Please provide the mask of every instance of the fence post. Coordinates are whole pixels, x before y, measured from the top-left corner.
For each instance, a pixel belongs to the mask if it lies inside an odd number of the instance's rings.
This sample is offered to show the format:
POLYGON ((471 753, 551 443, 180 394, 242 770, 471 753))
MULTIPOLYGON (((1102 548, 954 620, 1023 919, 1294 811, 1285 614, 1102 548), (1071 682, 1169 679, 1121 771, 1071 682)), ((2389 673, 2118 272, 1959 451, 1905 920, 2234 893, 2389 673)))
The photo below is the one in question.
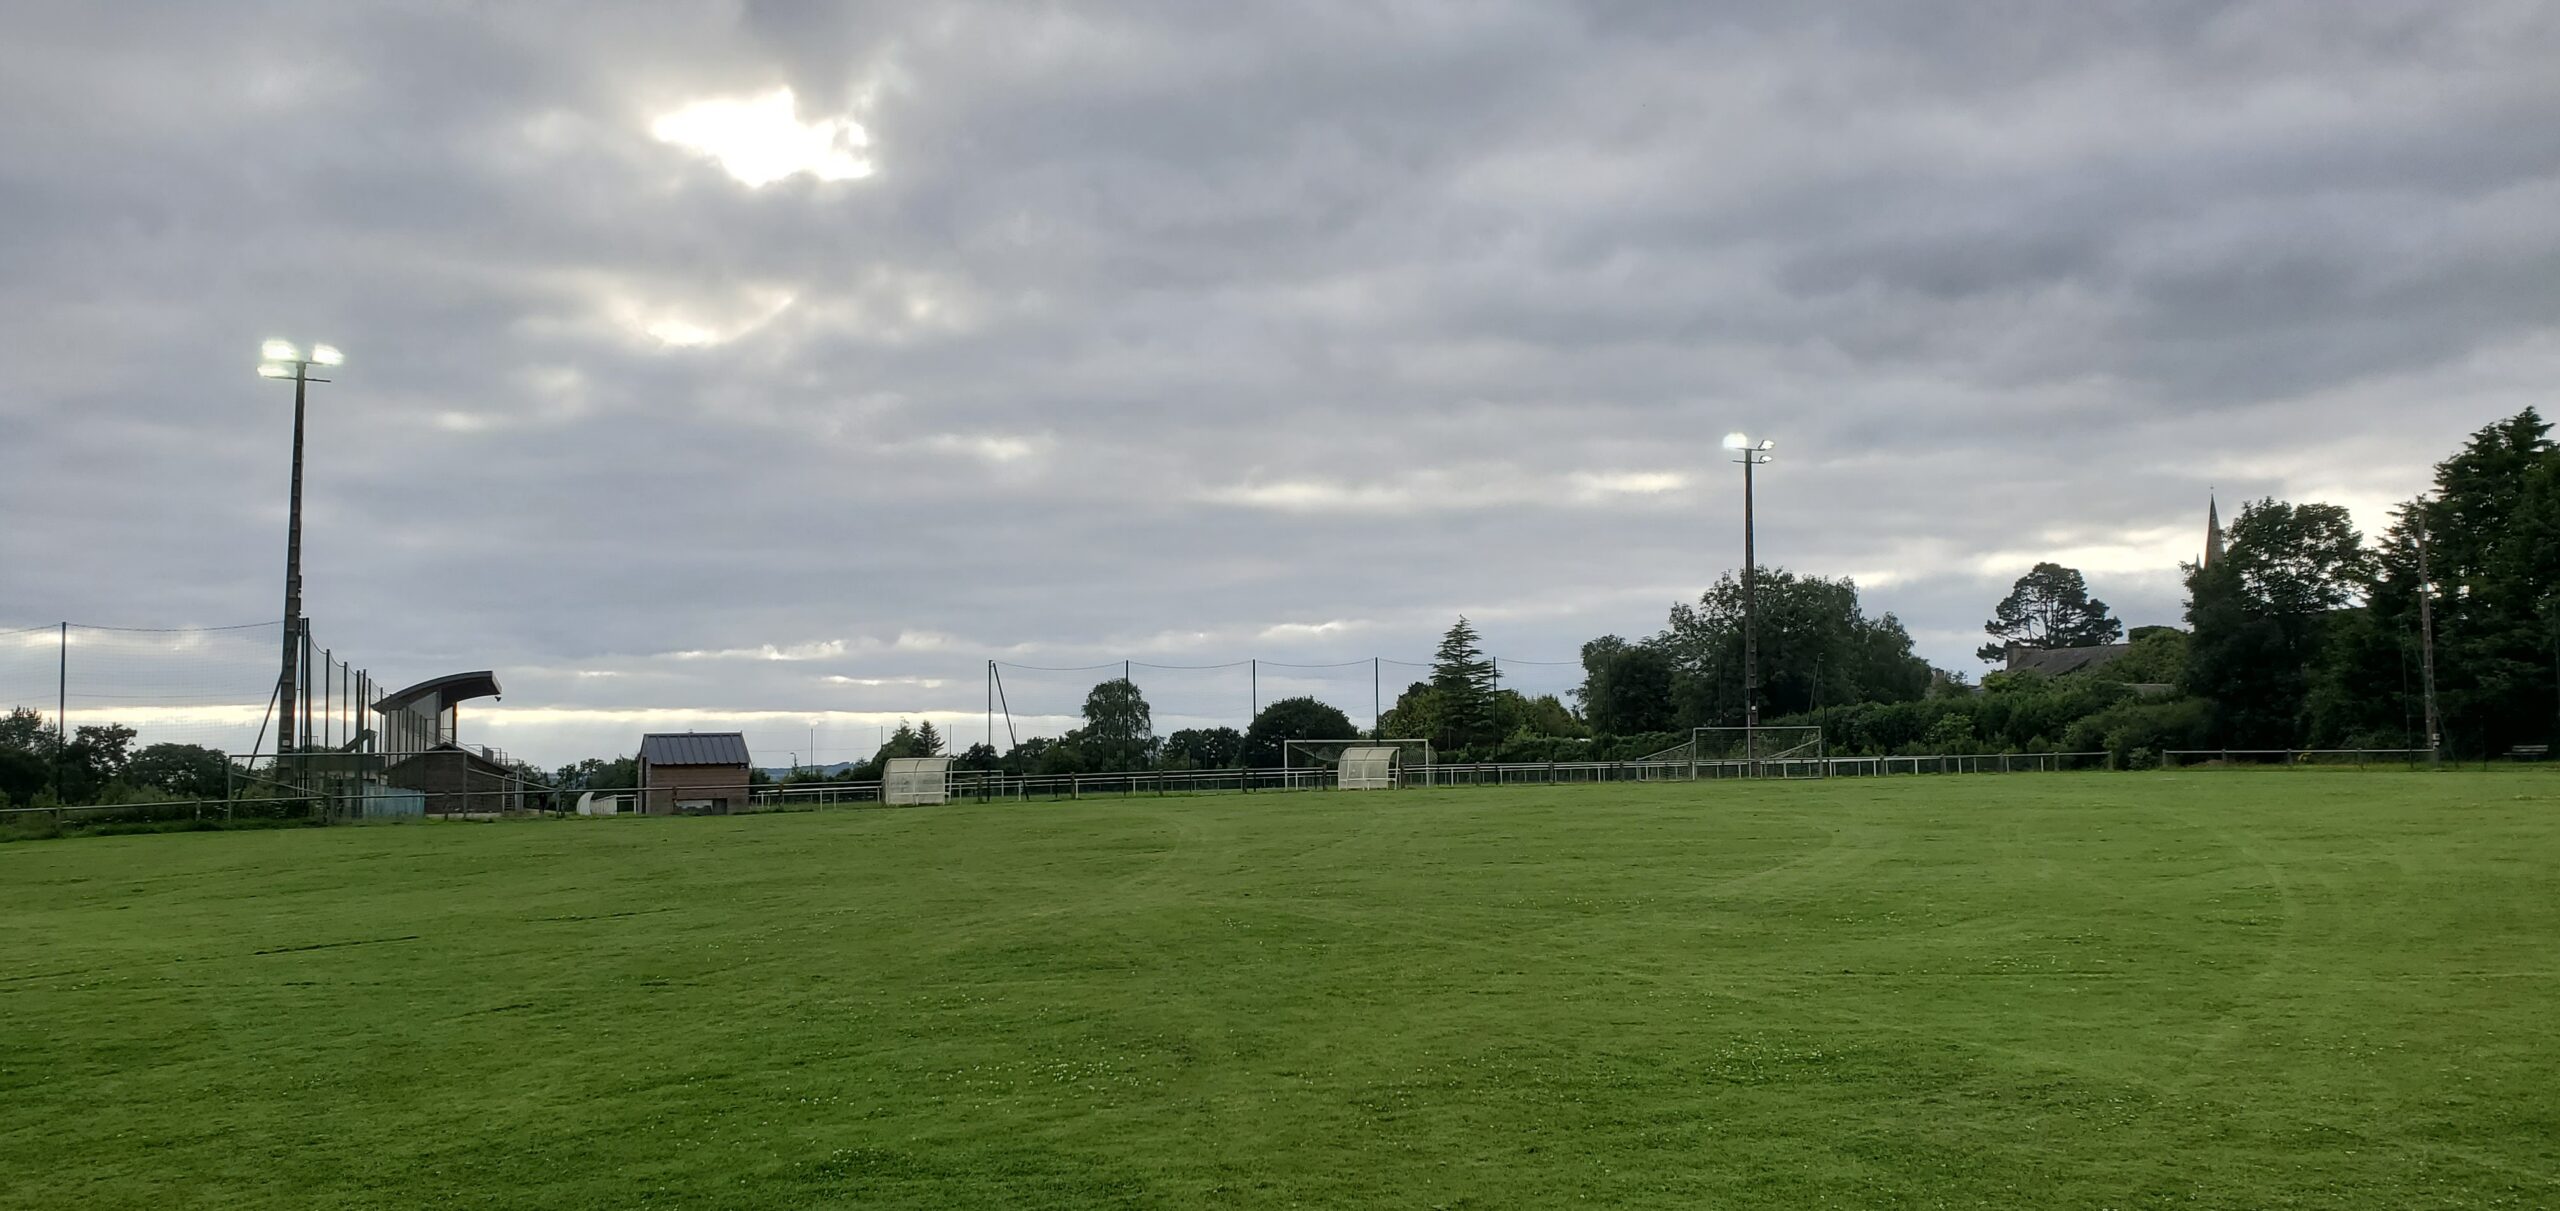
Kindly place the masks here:
POLYGON ((1071 773, 1071 798, 1080 800, 1081 796, 1080 792, 1081 778, 1081 773, 1071 773))

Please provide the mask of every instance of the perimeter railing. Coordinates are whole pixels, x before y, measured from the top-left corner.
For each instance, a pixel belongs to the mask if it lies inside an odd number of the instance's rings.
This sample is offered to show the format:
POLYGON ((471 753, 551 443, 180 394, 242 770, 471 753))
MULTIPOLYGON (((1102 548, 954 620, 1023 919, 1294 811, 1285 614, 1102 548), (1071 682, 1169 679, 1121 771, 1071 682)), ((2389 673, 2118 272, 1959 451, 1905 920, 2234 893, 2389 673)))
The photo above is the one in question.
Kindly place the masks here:
MULTIPOLYGON (((231 797, 92 805, 0 808, 0 829, 23 831, 33 823, 73 829, 101 825, 164 826, 242 821, 303 822, 415 818, 494 819, 540 815, 731 814, 887 806, 880 781, 824 781, 671 787, 587 789, 504 779, 418 789, 385 786, 353 773, 321 790, 283 786, 272 779, 242 774, 231 797)), ((2074 752, 1760 759, 1440 763, 1402 771, 1404 786, 1438 788, 1672 781, 1758 777, 1784 779, 2046 772, 2113 768, 2107 752, 2074 752)), ((1304 791, 1332 788, 1332 770, 1299 767, 1035 774, 953 770, 946 784, 945 802, 989 802, 1304 791)), ((2293 756, 2361 753, 2368 762, 2382 752, 2405 758, 2402 750, 2287 750, 2293 756)), ((2226 760, 2247 754, 2215 752, 2173 754, 2226 760)))
POLYGON ((2251 749, 2163 750, 2161 767, 2165 769, 2207 767, 2277 767, 2281 768, 2404 765, 2413 768, 2427 762, 2430 753, 2423 749, 2251 749))

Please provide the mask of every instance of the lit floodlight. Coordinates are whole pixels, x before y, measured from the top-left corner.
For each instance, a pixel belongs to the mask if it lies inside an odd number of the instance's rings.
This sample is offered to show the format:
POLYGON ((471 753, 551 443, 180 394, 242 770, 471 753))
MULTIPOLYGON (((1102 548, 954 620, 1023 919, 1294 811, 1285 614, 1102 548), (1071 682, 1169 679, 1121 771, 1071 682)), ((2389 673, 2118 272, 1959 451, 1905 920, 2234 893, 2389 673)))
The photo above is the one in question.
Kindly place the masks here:
POLYGON ((275 362, 265 362, 258 367, 258 374, 272 379, 286 379, 291 378, 295 375, 292 367, 275 362))
POLYGON ((280 340, 267 340, 261 345, 261 358, 278 362, 291 362, 303 360, 300 352, 291 342, 280 340))
POLYGON ((1774 439, 1763 439, 1758 444, 1757 449, 1761 451, 1768 451, 1774 448, 1774 439))
POLYGON ((310 359, 314 363, 325 366, 337 366, 343 362, 343 354, 336 347, 325 344, 315 344, 312 349, 310 359))
POLYGON ((1724 449, 1740 451, 1747 448, 1751 442, 1746 435, 1740 432, 1731 432, 1724 437, 1722 443, 1724 449))

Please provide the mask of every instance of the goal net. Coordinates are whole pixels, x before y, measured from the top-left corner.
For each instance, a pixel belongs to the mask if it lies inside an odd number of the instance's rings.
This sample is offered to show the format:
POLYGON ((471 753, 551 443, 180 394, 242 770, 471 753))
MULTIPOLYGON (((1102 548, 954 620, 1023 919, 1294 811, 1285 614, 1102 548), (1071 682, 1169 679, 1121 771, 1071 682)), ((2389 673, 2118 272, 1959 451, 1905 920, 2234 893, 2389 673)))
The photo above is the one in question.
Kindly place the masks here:
POLYGON ((1283 746, 1283 767, 1288 786, 1297 787, 1329 786, 1354 790, 1393 789, 1404 784, 1408 771, 1422 770, 1433 764, 1436 755, 1427 740, 1415 739, 1286 740, 1283 746))
POLYGON ((1827 752, 1821 728, 1809 726, 1712 726, 1693 729, 1689 741, 1643 758, 1648 762, 1686 762, 1695 767, 1718 767, 1710 772, 1730 774, 1755 773, 1779 775, 1819 774, 1827 752))
POLYGON ((884 767, 882 786, 883 803, 893 805, 938 805, 946 802, 948 791, 948 776, 951 757, 928 757, 891 758, 884 767))
POLYGON ((1821 728, 1806 726, 1755 727, 1720 726, 1694 728, 1693 737, 1699 762, 1819 760, 1825 755, 1821 728))

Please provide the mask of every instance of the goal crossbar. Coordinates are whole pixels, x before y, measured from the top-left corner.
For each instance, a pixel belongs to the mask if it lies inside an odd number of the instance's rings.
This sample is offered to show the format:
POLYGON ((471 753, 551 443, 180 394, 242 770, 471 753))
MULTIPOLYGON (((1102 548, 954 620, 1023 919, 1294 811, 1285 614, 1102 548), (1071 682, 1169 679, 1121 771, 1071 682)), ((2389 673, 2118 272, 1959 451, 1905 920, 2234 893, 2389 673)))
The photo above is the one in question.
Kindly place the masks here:
POLYGON ((1283 769, 1328 767, 1337 762, 1346 750, 1362 747, 1387 747, 1420 754, 1419 764, 1427 766, 1436 763, 1436 753, 1429 741, 1421 738, 1342 738, 1289 740, 1283 742, 1283 769))

